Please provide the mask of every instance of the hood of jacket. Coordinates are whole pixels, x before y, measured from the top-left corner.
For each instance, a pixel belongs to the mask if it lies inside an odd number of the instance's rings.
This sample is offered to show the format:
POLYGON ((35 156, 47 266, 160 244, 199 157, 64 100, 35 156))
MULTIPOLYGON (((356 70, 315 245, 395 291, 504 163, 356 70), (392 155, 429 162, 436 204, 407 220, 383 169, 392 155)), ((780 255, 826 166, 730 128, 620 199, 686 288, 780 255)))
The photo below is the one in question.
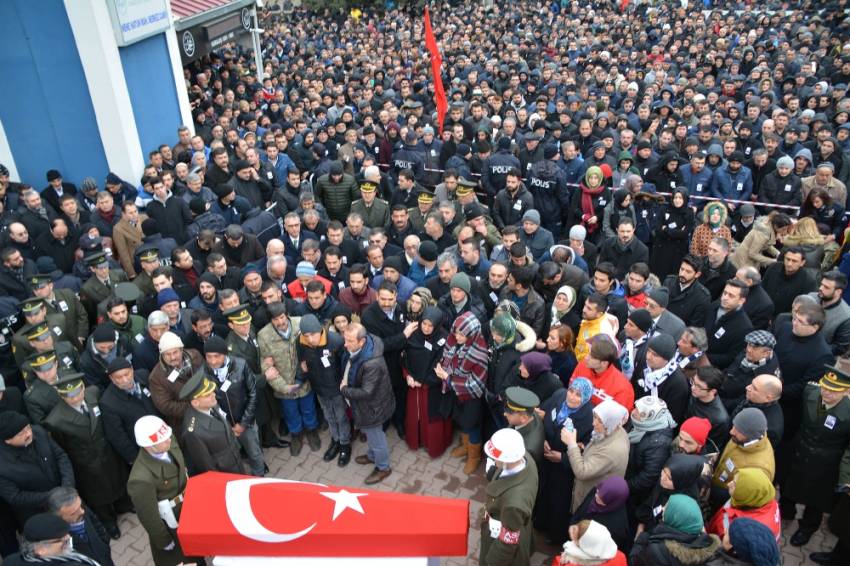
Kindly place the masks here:
POLYGON ((710 201, 703 210, 702 215, 702 223, 709 224, 710 209, 713 208, 712 205, 720 205, 721 219, 721 226, 725 225, 727 221, 728 217, 728 208, 719 201, 710 201))

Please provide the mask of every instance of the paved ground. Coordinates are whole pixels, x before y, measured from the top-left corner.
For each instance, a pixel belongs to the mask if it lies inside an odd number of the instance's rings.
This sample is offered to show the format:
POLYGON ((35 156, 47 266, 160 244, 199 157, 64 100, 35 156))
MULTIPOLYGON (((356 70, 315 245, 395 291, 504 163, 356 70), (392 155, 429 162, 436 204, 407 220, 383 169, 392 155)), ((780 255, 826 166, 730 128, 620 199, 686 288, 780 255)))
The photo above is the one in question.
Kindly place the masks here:
MULTIPOLYGON (((463 460, 450 458, 447 454, 436 460, 430 460, 424 451, 413 452, 392 432, 388 432, 392 454, 393 474, 377 487, 404 493, 464 498, 471 500, 471 525, 468 557, 447 558, 442 562, 448 566, 471 566, 477 564, 479 544, 478 520, 484 499, 484 477, 480 474, 470 478, 462 472, 463 460)), ((291 458, 288 449, 268 450, 266 458, 272 476, 296 480, 311 480, 334 485, 361 487, 370 469, 352 462, 348 467, 340 469, 335 462, 325 463, 321 458, 322 451, 312 453, 306 446, 298 459, 291 458)), ((113 556, 117 565, 145 566, 152 564, 146 535, 137 522, 135 515, 124 515, 119 522, 124 536, 112 544, 113 556)), ((782 535, 784 566, 809 565, 814 564, 806 558, 810 552, 831 548, 835 539, 824 527, 814 535, 810 543, 801 549, 785 544, 795 529, 794 523, 784 521, 782 535)), ((548 565, 551 561, 550 554, 539 552, 533 557, 532 566, 548 565)), ((365 443, 355 442, 354 456, 364 453, 365 443)), ((323 449, 328 441, 327 433, 323 433, 323 449)))

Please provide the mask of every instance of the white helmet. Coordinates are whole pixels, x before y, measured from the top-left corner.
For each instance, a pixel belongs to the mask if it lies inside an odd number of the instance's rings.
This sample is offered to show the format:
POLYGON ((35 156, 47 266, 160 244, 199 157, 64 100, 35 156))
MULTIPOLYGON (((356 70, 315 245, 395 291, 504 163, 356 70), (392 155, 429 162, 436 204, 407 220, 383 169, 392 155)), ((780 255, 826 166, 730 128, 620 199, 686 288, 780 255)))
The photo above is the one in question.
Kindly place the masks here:
POLYGON ((517 430, 510 428, 503 428, 494 433, 485 445, 484 450, 488 457, 498 462, 507 463, 513 463, 522 460, 526 452, 523 436, 517 430))
POLYGON ((179 336, 172 332, 168 331, 163 334, 159 342, 159 352, 162 353, 171 350, 184 347, 184 344, 179 336))
POLYGON ((134 426, 134 433, 136 442, 141 448, 151 447, 164 441, 170 438, 172 434, 172 430, 161 418, 151 415, 146 415, 138 419, 134 426))

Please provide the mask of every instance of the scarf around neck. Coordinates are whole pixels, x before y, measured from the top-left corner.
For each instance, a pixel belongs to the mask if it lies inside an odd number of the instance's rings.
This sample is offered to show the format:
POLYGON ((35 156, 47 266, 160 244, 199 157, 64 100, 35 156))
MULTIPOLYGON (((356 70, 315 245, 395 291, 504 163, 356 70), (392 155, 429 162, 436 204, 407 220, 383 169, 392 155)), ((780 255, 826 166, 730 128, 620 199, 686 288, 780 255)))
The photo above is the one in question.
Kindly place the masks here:
POLYGON ((647 392, 655 396, 659 395, 657 389, 679 368, 678 362, 674 356, 666 365, 659 369, 645 373, 643 379, 639 380, 639 384, 647 392))

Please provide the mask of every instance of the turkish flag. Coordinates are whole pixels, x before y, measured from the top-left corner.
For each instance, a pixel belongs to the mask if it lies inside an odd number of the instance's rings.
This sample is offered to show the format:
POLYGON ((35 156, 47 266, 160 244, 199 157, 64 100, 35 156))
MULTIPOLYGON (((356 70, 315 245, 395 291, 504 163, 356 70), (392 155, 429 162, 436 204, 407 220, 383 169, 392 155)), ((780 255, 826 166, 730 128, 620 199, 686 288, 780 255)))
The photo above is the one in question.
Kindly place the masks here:
POLYGON ((464 500, 381 492, 376 490, 331 486, 316 483, 208 472, 189 479, 179 522, 178 535, 183 551, 188 555, 214 556, 365 557, 409 557, 466 556, 469 524, 469 501, 464 500))
POLYGON ((426 47, 430 54, 430 58, 435 90, 434 97, 438 118, 438 130, 441 135, 443 131, 444 120, 448 107, 447 98, 445 93, 441 75, 441 70, 442 60, 436 40, 432 29, 429 10, 427 5, 424 10, 424 17, 425 37, 426 47))

